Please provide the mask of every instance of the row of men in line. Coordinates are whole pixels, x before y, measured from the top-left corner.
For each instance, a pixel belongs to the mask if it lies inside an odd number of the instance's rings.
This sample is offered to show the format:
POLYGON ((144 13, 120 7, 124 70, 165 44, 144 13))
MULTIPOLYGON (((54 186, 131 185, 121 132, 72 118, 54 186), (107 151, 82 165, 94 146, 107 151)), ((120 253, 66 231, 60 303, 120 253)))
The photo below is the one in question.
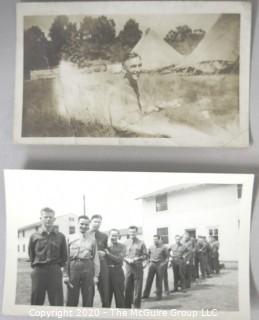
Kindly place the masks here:
MULTIPOLYGON (((86 216, 79 216, 78 221, 78 233, 73 235, 66 241, 65 236, 54 229, 55 213, 51 208, 43 208, 41 212, 42 228, 31 236, 29 243, 29 256, 33 270, 31 276, 32 282, 31 305, 44 305, 46 292, 51 306, 64 306, 64 300, 62 279, 67 286, 67 306, 77 306, 79 302, 80 292, 82 296, 82 306, 87 307, 93 307, 96 284, 100 294, 102 307, 110 308, 114 295, 116 308, 141 308, 141 298, 149 297, 154 277, 156 274, 156 290, 157 298, 161 300, 162 292, 162 281, 167 279, 167 287, 165 291, 169 291, 167 271, 168 264, 172 265, 174 273, 174 289, 178 290, 178 284, 184 289, 189 286, 186 280, 186 275, 191 273, 186 270, 191 270, 194 248, 194 241, 186 236, 183 243, 177 235, 175 244, 169 248, 163 245, 159 236, 154 235, 154 245, 147 249, 143 241, 137 237, 137 227, 133 226, 129 227, 128 232, 129 237, 124 244, 118 242, 120 235, 117 229, 110 230, 108 243, 108 236, 99 230, 102 222, 102 217, 96 214, 90 219, 86 216), (148 273, 145 288, 142 296, 144 263, 148 261, 148 273)), ((207 259, 200 259, 202 273, 202 261, 207 259)), ((201 245, 200 251, 202 256, 203 249, 201 245)))

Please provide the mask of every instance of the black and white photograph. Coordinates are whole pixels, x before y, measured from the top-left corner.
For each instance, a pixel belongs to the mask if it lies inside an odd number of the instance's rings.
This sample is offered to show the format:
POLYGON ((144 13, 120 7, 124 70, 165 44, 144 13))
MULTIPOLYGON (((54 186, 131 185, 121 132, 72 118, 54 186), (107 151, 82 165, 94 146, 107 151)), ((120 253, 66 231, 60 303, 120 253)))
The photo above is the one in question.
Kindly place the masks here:
POLYGON ((210 316, 216 319, 249 319, 250 310, 249 291, 249 239, 253 184, 253 174, 203 174, 140 172, 57 171, 5 170, 6 222, 6 261, 3 310, 5 314, 60 318, 65 317, 120 318, 142 319, 146 316, 150 318, 181 319, 192 318, 203 319, 210 316))
POLYGON ((115 6, 112 1, 103 2, 93 1, 88 3, 23 3, 17 5, 17 46, 14 138, 16 143, 43 144, 151 145, 221 147, 247 147, 249 143, 249 81, 251 10, 249 2, 220 2, 152 1, 142 2, 118 1, 115 6))

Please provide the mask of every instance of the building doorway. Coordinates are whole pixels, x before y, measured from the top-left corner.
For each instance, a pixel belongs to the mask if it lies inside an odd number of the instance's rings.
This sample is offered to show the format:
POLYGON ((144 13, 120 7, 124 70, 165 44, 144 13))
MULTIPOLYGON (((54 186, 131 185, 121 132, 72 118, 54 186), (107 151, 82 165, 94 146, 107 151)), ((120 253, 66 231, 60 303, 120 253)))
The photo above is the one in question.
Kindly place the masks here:
POLYGON ((196 229, 185 229, 185 232, 187 232, 191 238, 196 238, 196 229))

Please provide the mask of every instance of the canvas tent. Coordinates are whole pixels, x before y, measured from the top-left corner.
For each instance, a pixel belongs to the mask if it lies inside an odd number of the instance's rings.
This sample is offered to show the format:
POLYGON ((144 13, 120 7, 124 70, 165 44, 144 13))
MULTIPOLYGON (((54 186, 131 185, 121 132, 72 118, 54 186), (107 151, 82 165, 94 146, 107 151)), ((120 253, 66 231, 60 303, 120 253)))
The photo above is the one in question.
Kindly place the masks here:
POLYGON ((239 60, 240 24, 240 14, 222 14, 208 32, 204 38, 199 44, 195 50, 185 59, 184 65, 189 66, 195 66, 209 73, 220 69, 235 63, 239 60))
POLYGON ((142 58, 143 70, 156 70, 164 68, 170 66, 179 64, 183 62, 183 56, 179 53, 156 34, 153 30, 147 29, 144 33, 142 37, 136 45, 131 51, 138 53, 142 58))

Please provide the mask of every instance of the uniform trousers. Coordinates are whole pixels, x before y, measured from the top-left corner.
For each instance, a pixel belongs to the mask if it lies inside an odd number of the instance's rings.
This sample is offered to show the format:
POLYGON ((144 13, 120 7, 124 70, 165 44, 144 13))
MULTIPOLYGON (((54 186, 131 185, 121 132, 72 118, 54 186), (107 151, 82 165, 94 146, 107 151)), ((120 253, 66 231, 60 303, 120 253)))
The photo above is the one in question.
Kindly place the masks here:
POLYGON ((67 306, 78 306, 79 301, 80 291, 82 295, 82 307, 93 307, 94 289, 94 280, 93 282, 94 274, 94 264, 91 259, 83 260, 77 259, 79 260, 74 260, 70 261, 70 281, 74 288, 67 287, 68 291, 67 292, 67 306))
POLYGON ((183 259, 181 258, 175 258, 173 261, 172 265, 173 269, 174 279, 174 290, 176 290, 178 289, 179 281, 180 281, 182 289, 184 290, 186 288, 185 275, 185 263, 183 259))
POLYGON ((35 266, 31 274, 32 285, 31 298, 31 305, 43 305, 45 300, 45 295, 47 293, 50 306, 63 306, 64 302, 63 290, 62 281, 62 273, 60 265, 56 264, 44 264, 39 266, 35 266))
POLYGON ((116 308, 124 308, 125 306, 125 279, 124 272, 121 266, 119 265, 115 265, 111 266, 108 266, 109 270, 109 306, 111 306, 113 296, 114 295, 116 308))
POLYGON ((102 303, 102 307, 108 308, 110 304, 109 301, 109 272, 107 262, 105 258, 100 258, 100 272, 98 284, 97 286, 99 291, 102 303))
POLYGON ((140 308, 141 304, 141 300, 143 281, 143 268, 142 263, 136 263, 134 264, 126 264, 125 283, 125 307, 130 309, 133 303, 134 308, 140 308))
POLYGON ((154 277, 156 274, 156 293, 157 297, 161 298, 162 294, 162 283, 165 270, 165 265, 164 263, 160 261, 161 262, 151 262, 149 266, 147 278, 145 287, 143 295, 145 297, 149 297, 154 277))

